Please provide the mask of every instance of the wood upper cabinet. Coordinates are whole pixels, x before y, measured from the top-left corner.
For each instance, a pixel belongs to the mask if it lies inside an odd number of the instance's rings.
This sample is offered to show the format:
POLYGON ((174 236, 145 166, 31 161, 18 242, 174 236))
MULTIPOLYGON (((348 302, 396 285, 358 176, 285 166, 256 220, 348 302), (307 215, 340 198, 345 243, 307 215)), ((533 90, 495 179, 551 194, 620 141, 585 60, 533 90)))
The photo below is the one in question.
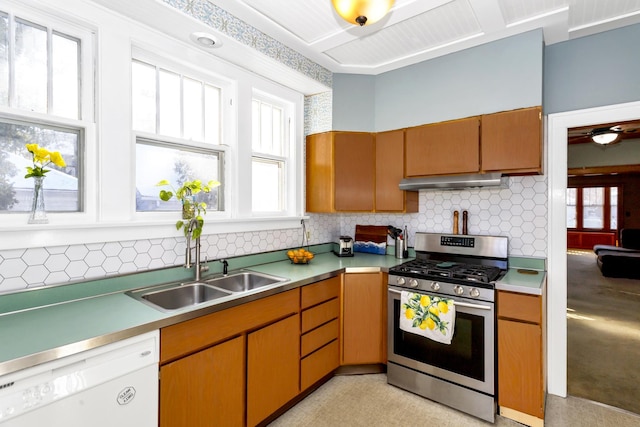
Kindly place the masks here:
POLYGON ((206 427, 214 425, 227 426, 244 426, 245 396, 244 382, 245 368, 243 355, 244 351, 244 337, 240 336, 160 367, 160 427, 206 427))
POLYGON ((296 396, 299 392, 299 367, 300 360, 299 343, 300 331, 298 314, 296 314, 253 332, 248 335, 247 342, 247 426, 255 426, 296 396))
POLYGON ((386 363, 386 292, 387 286, 386 279, 387 275, 383 273, 348 273, 344 275, 342 295, 343 300, 342 335, 342 365, 386 363))
POLYGON ((481 168, 483 172, 499 171, 505 173, 542 173, 542 114, 541 107, 533 107, 485 115, 482 116, 481 133, 481 168))
POLYGON ((498 401, 501 415, 529 425, 540 425, 544 417, 544 400, 545 392, 543 314, 543 296, 521 294, 510 292, 498 291, 498 325, 497 329, 498 351, 498 401))
POLYGON ((418 212, 418 192, 406 192, 399 190, 398 184, 404 175, 404 130, 376 134, 361 132, 342 132, 336 131, 310 135, 306 139, 306 211, 311 212, 330 213, 328 212, 418 212))
POLYGON ((374 138, 371 133, 346 132, 336 132, 335 137, 335 190, 335 211, 373 211, 374 207, 375 175, 375 153, 374 138))
POLYGON ((400 182, 404 177, 404 152, 405 134, 404 130, 394 130, 396 131, 381 132, 376 134, 375 141, 376 160, 375 197, 375 208, 376 212, 418 212, 418 191, 403 191, 399 189, 400 182))
POLYGON ((409 177, 471 173, 477 173, 480 169, 480 156, 479 143, 480 117, 471 117, 463 119, 431 124, 406 129, 405 176, 409 177))

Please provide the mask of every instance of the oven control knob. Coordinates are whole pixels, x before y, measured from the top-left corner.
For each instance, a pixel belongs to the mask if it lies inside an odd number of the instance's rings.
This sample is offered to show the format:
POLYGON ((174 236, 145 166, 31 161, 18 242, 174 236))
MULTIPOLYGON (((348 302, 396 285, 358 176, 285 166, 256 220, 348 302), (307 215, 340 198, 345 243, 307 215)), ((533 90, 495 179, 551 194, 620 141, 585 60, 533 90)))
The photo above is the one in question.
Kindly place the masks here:
POLYGON ((440 288, 440 284, 437 282, 431 282, 430 287, 433 291, 438 291, 440 288))
POLYGON ((461 286, 456 285, 453 290, 456 295, 462 295, 464 292, 464 288, 461 286))
POLYGON ((410 279, 409 281, 409 285, 411 288, 415 288, 418 287, 418 281, 415 279, 410 279))
POLYGON ((478 289, 474 288, 472 288, 469 293, 470 293, 470 296, 476 298, 480 296, 480 291, 478 289))
POLYGON ((399 285, 404 285, 406 281, 405 278, 401 277, 397 277, 396 282, 399 285))

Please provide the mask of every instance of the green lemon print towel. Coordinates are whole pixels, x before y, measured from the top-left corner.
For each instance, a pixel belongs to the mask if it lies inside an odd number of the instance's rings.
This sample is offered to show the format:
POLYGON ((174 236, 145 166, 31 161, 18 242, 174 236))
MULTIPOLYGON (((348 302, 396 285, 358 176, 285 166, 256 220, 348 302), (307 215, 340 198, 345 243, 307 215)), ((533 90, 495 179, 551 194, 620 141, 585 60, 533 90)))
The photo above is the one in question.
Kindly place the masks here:
POLYGON ((401 296, 401 306, 399 323, 402 330, 420 335, 444 344, 450 344, 454 333, 455 313, 455 307, 452 299, 450 299, 410 292, 402 291, 401 296))

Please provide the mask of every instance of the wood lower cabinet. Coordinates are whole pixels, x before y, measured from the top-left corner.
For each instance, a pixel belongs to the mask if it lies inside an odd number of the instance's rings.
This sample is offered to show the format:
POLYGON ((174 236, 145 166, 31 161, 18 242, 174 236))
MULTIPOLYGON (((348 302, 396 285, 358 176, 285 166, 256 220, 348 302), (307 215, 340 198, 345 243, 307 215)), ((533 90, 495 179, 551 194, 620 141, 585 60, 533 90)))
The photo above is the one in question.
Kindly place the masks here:
POLYGON ((300 367, 301 377, 301 390, 305 390, 338 368, 340 364, 339 341, 340 288, 341 282, 341 275, 301 288, 301 335, 300 339, 301 355, 300 367))
POLYGON ((490 114, 482 116, 481 135, 481 168, 483 172, 499 171, 507 174, 542 173, 542 112, 541 107, 533 107, 490 114))
POLYGON ((299 338, 300 334, 299 323, 299 315, 296 314, 253 332, 248 335, 247 354, 247 426, 255 426, 296 396, 299 392, 299 338))
POLYGON ((410 177, 472 173, 478 173, 480 169, 480 150, 479 143, 480 121, 479 116, 462 119, 413 127, 406 129, 405 176, 410 177))
POLYGON ((297 395, 299 391, 299 329, 300 289, 288 291, 173 325, 161 329, 160 384, 160 427, 234 426, 255 425, 297 395))
POLYGON ((531 426, 542 426, 544 417, 545 379, 544 357, 543 296, 521 294, 510 292, 498 291, 498 318, 497 334, 498 344, 498 401, 501 415, 531 426))
POLYGON ((243 426, 245 409, 245 364, 242 355, 244 351, 244 337, 240 336, 160 367, 160 427, 192 427, 227 426, 243 426))
POLYGON ((343 277, 342 300, 343 304, 342 323, 342 354, 341 361, 342 365, 386 363, 386 307, 387 273, 346 273, 343 277))

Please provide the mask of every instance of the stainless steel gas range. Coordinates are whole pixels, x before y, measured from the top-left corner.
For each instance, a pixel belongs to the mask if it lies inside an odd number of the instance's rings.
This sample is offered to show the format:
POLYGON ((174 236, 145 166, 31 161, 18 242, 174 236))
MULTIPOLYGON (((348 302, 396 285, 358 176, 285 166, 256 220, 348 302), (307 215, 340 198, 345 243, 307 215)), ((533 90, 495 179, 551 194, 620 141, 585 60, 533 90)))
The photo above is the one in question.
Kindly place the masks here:
POLYGON ((415 241, 416 259, 404 263, 389 270, 388 305, 388 360, 387 371, 388 383, 491 422, 495 421, 496 406, 495 399, 495 281, 503 275, 507 268, 508 237, 498 236, 449 235, 426 233, 416 233, 415 241), (453 300, 455 311, 455 324, 451 344, 444 344, 400 328, 401 304, 402 291, 453 300))

